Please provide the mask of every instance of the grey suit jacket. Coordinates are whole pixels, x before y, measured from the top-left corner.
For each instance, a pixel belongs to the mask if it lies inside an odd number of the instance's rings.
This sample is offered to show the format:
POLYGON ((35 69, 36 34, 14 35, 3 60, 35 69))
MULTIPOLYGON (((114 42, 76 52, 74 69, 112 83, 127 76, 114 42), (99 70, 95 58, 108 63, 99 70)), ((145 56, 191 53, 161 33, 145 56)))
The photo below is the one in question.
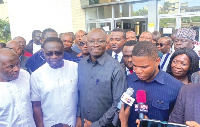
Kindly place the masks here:
POLYGON ((26 63, 29 58, 29 57, 22 55, 20 61, 21 59, 20 64, 20 68, 26 70, 28 69, 25 67, 25 65, 26 63))
POLYGON ((186 85, 182 87, 180 91, 174 108, 171 114, 170 113, 169 121, 172 122, 183 124, 185 124, 186 121, 195 121, 199 123, 200 123, 200 84, 189 84, 191 85, 186 85))

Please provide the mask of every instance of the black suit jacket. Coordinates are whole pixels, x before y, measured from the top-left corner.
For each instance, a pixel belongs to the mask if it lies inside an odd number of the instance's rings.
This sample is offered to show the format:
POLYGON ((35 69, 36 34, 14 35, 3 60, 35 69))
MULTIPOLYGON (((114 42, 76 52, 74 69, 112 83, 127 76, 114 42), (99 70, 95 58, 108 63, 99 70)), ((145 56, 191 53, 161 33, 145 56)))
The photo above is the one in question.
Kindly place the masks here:
MULTIPOLYGON (((112 58, 112 51, 114 51, 110 49, 106 51, 112 58)), ((123 57, 120 62, 120 64, 123 63, 123 57)))
POLYGON ((32 54, 33 54, 33 40, 30 40, 28 44, 26 45, 25 50, 26 51, 32 54))

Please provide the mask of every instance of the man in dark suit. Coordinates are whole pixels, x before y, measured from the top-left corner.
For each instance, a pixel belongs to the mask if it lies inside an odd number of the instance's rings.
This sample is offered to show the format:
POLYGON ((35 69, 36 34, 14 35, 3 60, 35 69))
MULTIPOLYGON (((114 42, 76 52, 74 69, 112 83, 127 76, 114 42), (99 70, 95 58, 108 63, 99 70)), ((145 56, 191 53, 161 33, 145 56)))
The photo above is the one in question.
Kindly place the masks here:
POLYGON ((39 30, 34 30, 32 33, 32 41, 31 39, 27 45, 26 44, 25 51, 26 51, 30 53, 31 54, 33 54, 41 49, 41 45, 40 41, 41 37, 41 31, 39 30))
POLYGON ((116 29, 113 29, 110 35, 110 39, 111 49, 106 51, 108 52, 107 53, 113 57, 113 58, 117 60, 121 63, 123 63, 123 62, 122 56, 123 57, 122 51, 122 47, 123 45, 126 41, 126 36, 123 29, 119 28, 114 28, 116 29))
POLYGON ((135 44, 137 44, 137 41, 131 40, 129 42, 128 40, 125 44, 124 42, 122 53, 123 53, 123 59, 124 63, 121 64, 125 71, 125 74, 128 75, 132 73, 133 73, 133 69, 132 56, 132 51, 134 47, 135 44))
POLYGON ((22 48, 18 42, 14 40, 7 42, 6 47, 14 50, 19 57, 20 59, 20 67, 21 69, 25 69, 26 71, 25 63, 26 65, 26 61, 30 58, 25 56, 24 56, 22 52, 22 48))
MULTIPOLYGON (((189 124, 194 123, 190 121, 194 121, 195 121, 200 124, 200 107, 199 109, 200 101, 200 91, 199 93, 200 88, 200 84, 189 84, 191 85, 186 85, 182 87, 180 91, 174 108, 171 114, 170 113, 169 121, 172 122, 183 124, 186 122, 187 125, 192 126, 189 124), (190 122, 188 123, 189 120, 190 122)), ((198 126, 200 126, 199 124, 198 126)))

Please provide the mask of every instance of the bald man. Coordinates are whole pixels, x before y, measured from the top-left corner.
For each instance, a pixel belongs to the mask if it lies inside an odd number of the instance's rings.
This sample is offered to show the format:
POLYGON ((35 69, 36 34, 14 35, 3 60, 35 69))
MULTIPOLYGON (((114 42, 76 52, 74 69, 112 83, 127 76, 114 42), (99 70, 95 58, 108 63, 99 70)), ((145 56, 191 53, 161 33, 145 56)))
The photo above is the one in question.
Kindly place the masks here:
POLYGON ((77 126, 92 127, 112 127, 112 120, 114 115, 117 110, 117 105, 123 92, 126 88, 125 79, 125 73, 123 69, 117 60, 113 59, 106 51, 106 33, 101 29, 97 28, 90 31, 87 36, 88 48, 90 55, 83 58, 79 63, 78 72, 79 80, 78 80, 80 96, 78 112, 77 126))
POLYGON ((10 49, 13 49, 18 56, 19 56, 20 62, 20 68, 23 69, 27 70, 25 66, 26 63, 29 58, 30 57, 28 57, 24 55, 22 50, 23 50, 19 43, 17 41, 13 40, 8 42, 7 41, 6 47, 10 49))
POLYGON ((62 34, 61 34, 60 38, 63 43, 64 47, 64 51, 67 52, 75 57, 77 57, 78 53, 74 51, 71 49, 73 42, 73 36, 69 33, 64 33, 62 34))
POLYGON ((72 50, 78 53, 81 53, 81 51, 78 46, 79 46, 80 42, 82 38, 85 33, 86 32, 82 30, 78 30, 75 35, 75 43, 73 43, 72 48, 72 50))
MULTIPOLYGON (((143 32, 142 32, 139 38, 139 42, 144 41, 149 41, 156 44, 154 40, 153 42, 153 34, 152 36, 151 32, 145 31, 143 32)), ((161 59, 163 55, 164 54, 159 51, 158 52, 158 53, 158 54, 161 59)))
POLYGON ((3 127, 31 127, 35 127, 35 124, 33 118, 32 107, 30 99, 30 86, 29 82, 30 76, 27 71, 21 70, 20 69, 20 61, 18 55, 12 50, 5 48, 4 49, 0 49, 0 101, 0 126, 3 127))
POLYGON ((148 41, 152 42, 153 38, 152 39, 152 34, 150 32, 146 31, 142 32, 139 38, 139 42, 144 41, 148 41))
POLYGON ((127 31, 129 32, 126 32, 126 41, 134 40, 137 41, 137 37, 135 36, 135 32, 131 31, 127 31))

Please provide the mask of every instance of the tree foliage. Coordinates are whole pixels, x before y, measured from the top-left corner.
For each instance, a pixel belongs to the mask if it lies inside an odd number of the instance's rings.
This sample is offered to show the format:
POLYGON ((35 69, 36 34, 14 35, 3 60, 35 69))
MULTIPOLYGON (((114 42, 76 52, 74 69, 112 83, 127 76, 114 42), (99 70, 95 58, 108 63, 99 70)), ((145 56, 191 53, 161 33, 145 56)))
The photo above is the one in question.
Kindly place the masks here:
POLYGON ((9 21, 4 20, 0 19, 0 42, 6 42, 10 40, 11 40, 11 36, 10 27, 9 21))

